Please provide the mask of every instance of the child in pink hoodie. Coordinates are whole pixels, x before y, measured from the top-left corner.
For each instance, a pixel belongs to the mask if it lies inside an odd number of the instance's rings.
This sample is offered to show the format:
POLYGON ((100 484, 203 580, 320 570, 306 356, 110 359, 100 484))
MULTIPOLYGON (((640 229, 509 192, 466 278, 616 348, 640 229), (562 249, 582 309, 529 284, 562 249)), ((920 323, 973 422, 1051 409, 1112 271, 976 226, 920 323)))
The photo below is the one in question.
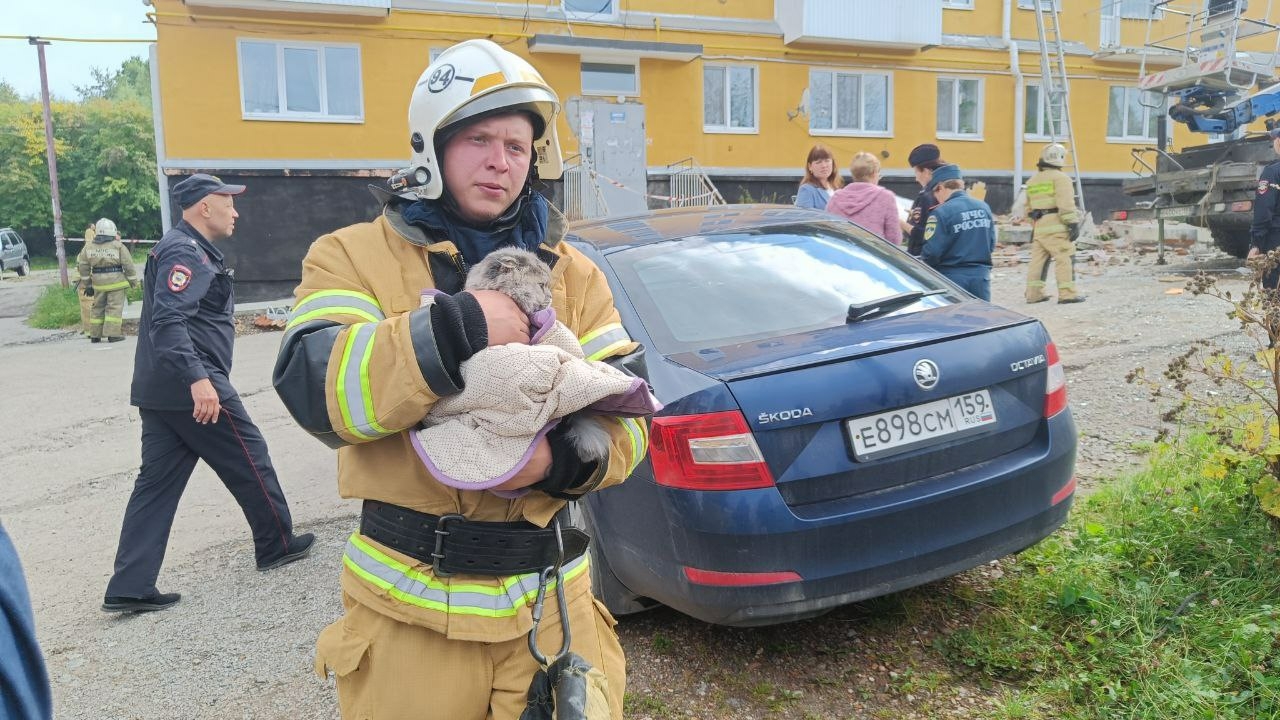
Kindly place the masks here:
POLYGON ((889 190, 878 185, 880 174, 880 163, 874 155, 863 151, 854 156, 850 167, 854 182, 837 191, 831 198, 826 208, 827 212, 844 217, 864 228, 878 234, 894 244, 901 244, 902 229, 898 206, 894 194, 889 190))

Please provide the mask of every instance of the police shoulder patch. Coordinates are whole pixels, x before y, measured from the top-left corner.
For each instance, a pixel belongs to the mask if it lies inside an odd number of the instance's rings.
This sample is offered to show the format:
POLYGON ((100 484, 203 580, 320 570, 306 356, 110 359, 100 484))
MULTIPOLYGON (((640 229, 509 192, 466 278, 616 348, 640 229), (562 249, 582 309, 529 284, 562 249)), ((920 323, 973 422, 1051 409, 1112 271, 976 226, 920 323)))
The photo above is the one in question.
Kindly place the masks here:
POLYGON ((937 229, 937 220, 936 216, 931 216, 927 221, 924 233, 924 238, 926 241, 932 238, 937 229))
POLYGON ((175 264, 168 273, 167 286, 171 292, 181 292, 187 288, 192 277, 192 271, 184 265, 179 264, 175 264))
POLYGON ((1266 194, 1269 184, 1268 180, 1263 179, 1259 179, 1257 187, 1257 194, 1262 195, 1266 194))

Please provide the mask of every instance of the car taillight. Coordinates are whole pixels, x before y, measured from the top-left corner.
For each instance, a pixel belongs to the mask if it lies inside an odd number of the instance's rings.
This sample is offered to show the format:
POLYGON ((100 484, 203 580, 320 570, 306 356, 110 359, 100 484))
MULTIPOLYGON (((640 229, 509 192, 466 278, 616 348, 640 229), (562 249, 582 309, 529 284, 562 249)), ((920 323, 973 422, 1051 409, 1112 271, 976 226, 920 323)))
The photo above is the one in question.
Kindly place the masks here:
POLYGON ((1044 418, 1050 418, 1064 410, 1067 406, 1067 394, 1065 378, 1065 374, 1055 345, 1051 342, 1046 345, 1046 356, 1048 363, 1046 378, 1044 418))
POLYGON ((771 585, 798 582, 804 579, 794 571, 758 572, 728 572, 704 570, 685 566, 683 572, 689 581, 696 584, 713 586, 732 587, 771 585))
POLYGON ((650 458, 656 483, 668 487, 695 490, 736 490, 769 487, 775 483, 741 411, 702 414, 675 416, 655 416, 651 423, 650 458))
POLYGON ((1246 212, 1252 210, 1252 201, 1245 200, 1243 201, 1236 201, 1231 203, 1230 208, 1230 212, 1246 212))
POLYGON ((1111 216, 1111 220, 1121 221, 1126 220, 1128 216, 1128 212, 1125 210, 1120 210, 1118 211, 1114 211, 1111 216))

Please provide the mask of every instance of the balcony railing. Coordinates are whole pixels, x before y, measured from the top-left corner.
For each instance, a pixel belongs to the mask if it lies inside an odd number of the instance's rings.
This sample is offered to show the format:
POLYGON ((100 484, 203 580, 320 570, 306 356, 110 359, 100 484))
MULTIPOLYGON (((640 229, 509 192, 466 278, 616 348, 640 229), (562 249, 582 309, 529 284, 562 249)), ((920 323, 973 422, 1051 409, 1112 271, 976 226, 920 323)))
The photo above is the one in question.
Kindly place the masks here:
POLYGON ((940 44, 942 37, 942 0, 775 0, 775 19, 783 31, 785 43, 913 49, 940 44))

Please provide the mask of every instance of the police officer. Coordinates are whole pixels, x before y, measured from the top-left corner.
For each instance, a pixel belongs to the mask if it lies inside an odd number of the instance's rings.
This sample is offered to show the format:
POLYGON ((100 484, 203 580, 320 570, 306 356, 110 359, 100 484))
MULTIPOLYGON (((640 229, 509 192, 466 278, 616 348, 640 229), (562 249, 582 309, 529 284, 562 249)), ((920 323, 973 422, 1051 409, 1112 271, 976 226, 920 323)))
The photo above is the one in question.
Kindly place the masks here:
POLYGON ((77 266, 84 294, 93 300, 91 311, 89 338, 92 343, 99 343, 104 337, 110 343, 124 340, 122 329, 122 316, 128 288, 138 287, 136 272, 131 254, 121 241, 115 223, 109 219, 103 217, 95 224, 95 236, 92 242, 87 242, 77 257, 77 266))
POLYGON ((984 300, 990 300, 990 277, 995 239, 994 217, 987 203, 968 196, 964 191, 964 183, 960 168, 952 163, 934 169, 928 189, 933 195, 937 204, 929 215, 925 225, 922 259, 931 266, 974 296, 984 300))
MULTIPOLYGON (((1276 160, 1265 166, 1259 178, 1256 193, 1250 243, 1247 258, 1256 258, 1280 247, 1280 203, 1277 199, 1280 195, 1280 160, 1276 160)), ((1263 287, 1275 290, 1280 282, 1280 266, 1268 272, 1263 279, 1263 287)), ((1273 151, 1280 156, 1280 127, 1276 127, 1268 131, 1272 141, 1273 151)))
POLYGON ((309 249, 274 375, 275 388, 299 424, 338 451, 338 492, 364 499, 360 527, 347 541, 341 581, 345 615, 320 633, 315 666, 335 672, 341 716, 350 720, 514 720, 522 714, 539 664, 528 649, 534 598, 546 579, 539 571, 558 563, 563 602, 547 600, 536 640, 544 655, 560 647, 564 623, 571 629, 571 650, 594 666, 587 706, 621 719, 625 680, 623 653, 608 612, 591 596, 585 535, 561 522, 567 501, 624 480, 647 451, 645 422, 602 416, 593 419, 610 439, 607 459, 581 461, 561 433, 553 430, 530 447, 530 463, 493 490, 454 489, 431 475, 414 451, 413 433, 440 397, 461 393, 460 364, 489 346, 529 341, 529 318, 502 292, 463 289, 465 269, 502 245, 525 248, 553 266, 552 306, 591 360, 613 361, 638 349, 621 324, 606 279, 593 262, 565 241, 566 218, 533 190, 533 180, 559 178, 564 168, 556 128, 561 109, 557 95, 529 63, 487 40, 469 40, 447 49, 424 71, 411 96, 406 138, 413 149, 410 170, 393 176, 395 190, 413 189, 412 197, 383 193, 384 208, 378 219, 337 230, 316 240, 309 249))
POLYGON ((925 241, 924 234, 927 217, 937 203, 929 187, 933 170, 947 163, 941 159, 939 148, 933 144, 921 144, 911 150, 907 160, 913 171, 921 189, 910 210, 905 229, 908 233, 907 251, 912 255, 919 257, 925 241))
POLYGON ((1027 216, 1033 221, 1031 254, 1026 284, 1025 297, 1026 303, 1038 303, 1050 299, 1045 292, 1049 261, 1053 261, 1059 304, 1080 303, 1086 298, 1076 292, 1074 266, 1075 240, 1079 234, 1080 217, 1074 199, 1074 186, 1069 176, 1062 171, 1066 158, 1066 147, 1055 143, 1045 147, 1037 164, 1038 170, 1026 183, 1027 216))
POLYGON ((130 402, 139 407, 142 424, 142 465, 125 513, 115 565, 101 608, 109 612, 163 610, 179 601, 179 593, 159 593, 156 584, 177 505, 198 459, 203 460, 214 470, 240 506, 252 530, 258 570, 271 570, 308 555, 314 540, 313 534, 292 535, 292 519, 264 440, 229 381, 234 335, 232 278, 215 243, 231 236, 237 216, 231 197, 245 191, 245 186, 226 184, 214 176, 197 173, 173 186, 173 200, 182 208, 182 218, 150 251, 144 273, 144 293, 130 402))

